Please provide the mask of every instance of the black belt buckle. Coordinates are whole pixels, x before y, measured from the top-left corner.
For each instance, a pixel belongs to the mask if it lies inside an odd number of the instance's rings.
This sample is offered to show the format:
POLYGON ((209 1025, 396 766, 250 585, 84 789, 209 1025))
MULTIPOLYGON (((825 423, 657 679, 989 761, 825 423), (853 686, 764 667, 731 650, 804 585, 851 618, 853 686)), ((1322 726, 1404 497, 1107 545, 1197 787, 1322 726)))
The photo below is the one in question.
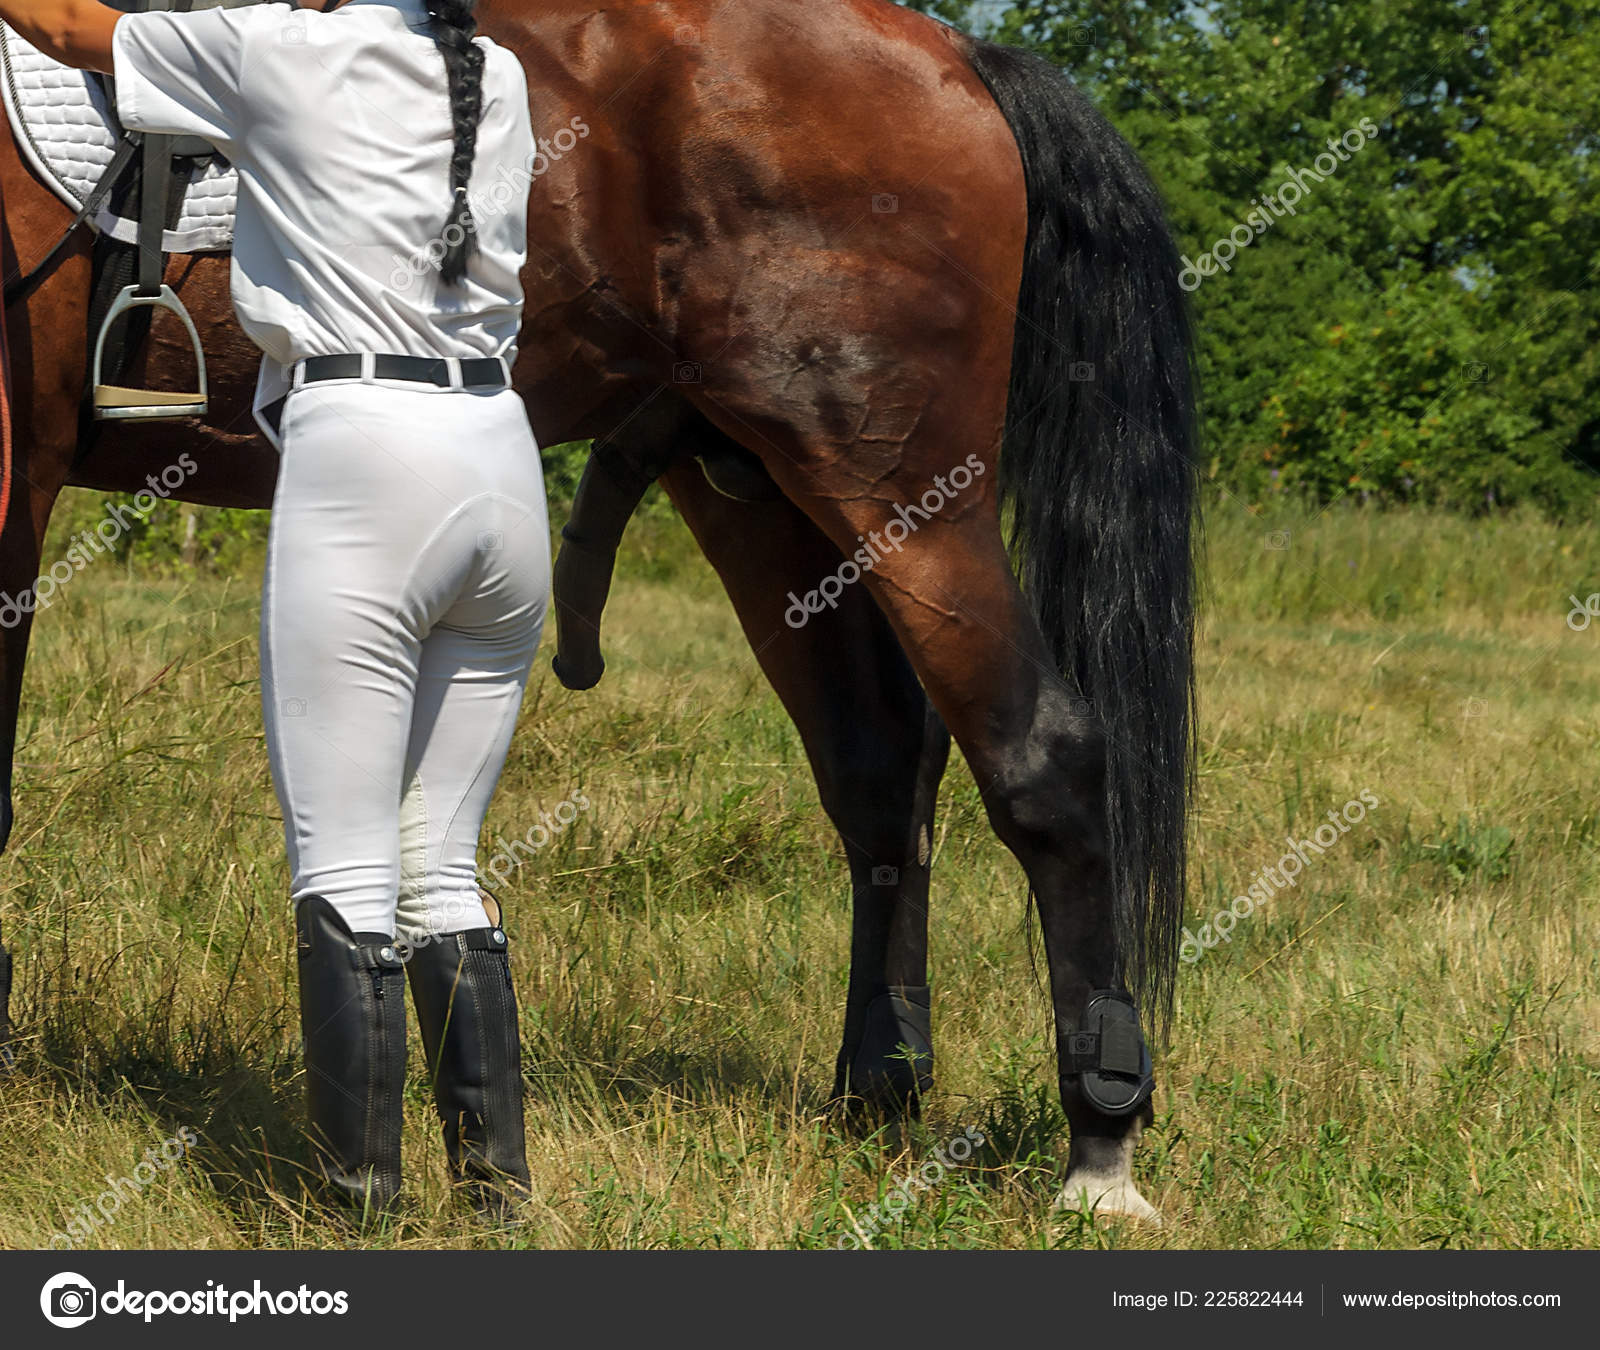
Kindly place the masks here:
POLYGON ((449 387, 451 383, 447 361, 442 358, 426 358, 380 354, 374 358, 374 379, 389 379, 432 384, 438 387, 449 387))
POLYGON ((463 387, 470 388, 494 387, 501 388, 506 384, 501 360, 497 358, 463 358, 460 363, 463 387))
POLYGON ((334 379, 359 378, 361 374, 361 358, 359 354, 348 353, 342 354, 317 356, 308 358, 303 363, 302 383, 334 379))

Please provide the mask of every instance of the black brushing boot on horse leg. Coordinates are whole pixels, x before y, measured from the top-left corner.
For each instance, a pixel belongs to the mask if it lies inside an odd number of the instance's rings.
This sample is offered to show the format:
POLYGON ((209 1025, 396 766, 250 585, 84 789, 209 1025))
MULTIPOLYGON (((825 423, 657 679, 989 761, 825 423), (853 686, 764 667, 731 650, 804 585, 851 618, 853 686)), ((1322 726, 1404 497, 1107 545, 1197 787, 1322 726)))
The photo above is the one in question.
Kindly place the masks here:
POLYGON ((519 1027, 505 931, 496 926, 429 938, 411 952, 407 967, 453 1180, 465 1186, 477 1207, 490 1217, 508 1218, 516 1201, 531 1194, 525 1151, 519 1027))
POLYGON ((319 896, 307 896, 297 906, 300 1001, 309 1125, 325 1196, 355 1210, 364 1221, 380 1218, 394 1207, 401 1184, 402 1101, 406 1062, 405 972, 392 938, 379 934, 353 934, 335 909, 319 896))
POLYGON ((934 1063, 927 947, 932 838, 937 791, 948 760, 949 734, 926 700, 885 623, 863 595, 863 614, 880 633, 875 668, 857 677, 875 682, 880 707, 869 734, 840 719, 826 748, 818 748, 828 767, 817 770, 826 809, 843 839, 851 871, 853 910, 850 984, 833 1094, 851 1113, 921 1115, 922 1100, 932 1087, 934 1063))

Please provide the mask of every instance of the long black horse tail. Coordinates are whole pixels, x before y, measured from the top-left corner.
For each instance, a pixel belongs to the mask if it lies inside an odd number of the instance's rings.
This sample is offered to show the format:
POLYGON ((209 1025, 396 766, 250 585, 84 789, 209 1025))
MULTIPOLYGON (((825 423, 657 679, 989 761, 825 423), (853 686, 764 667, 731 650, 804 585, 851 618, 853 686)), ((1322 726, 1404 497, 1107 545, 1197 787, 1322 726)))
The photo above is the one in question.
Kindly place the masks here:
POLYGON ((1198 438, 1191 336, 1177 253, 1158 194, 1129 146, 1057 68, 1029 53, 973 41, 968 56, 1013 129, 1025 173, 1029 216, 1000 479, 1021 581, 1063 674, 1091 704, 1106 737, 1105 801, 1118 959, 1123 977, 1156 1029, 1169 1025, 1185 894, 1186 826, 1194 766, 1193 632, 1198 438))

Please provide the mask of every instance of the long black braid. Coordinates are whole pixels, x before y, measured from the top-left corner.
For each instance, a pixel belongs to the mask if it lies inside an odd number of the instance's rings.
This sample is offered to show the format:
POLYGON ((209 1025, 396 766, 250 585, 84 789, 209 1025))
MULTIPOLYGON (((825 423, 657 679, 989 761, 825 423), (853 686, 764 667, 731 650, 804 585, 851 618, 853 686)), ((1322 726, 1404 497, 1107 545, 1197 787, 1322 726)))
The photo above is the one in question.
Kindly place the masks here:
POLYGON ((471 174, 483 104, 482 85, 485 52, 473 40, 477 32, 474 0, 426 0, 433 36, 446 64, 453 125, 453 150, 450 166, 451 207, 441 235, 445 248, 438 267, 444 283, 455 286, 464 277, 468 258, 476 250, 477 240, 467 189, 471 174))

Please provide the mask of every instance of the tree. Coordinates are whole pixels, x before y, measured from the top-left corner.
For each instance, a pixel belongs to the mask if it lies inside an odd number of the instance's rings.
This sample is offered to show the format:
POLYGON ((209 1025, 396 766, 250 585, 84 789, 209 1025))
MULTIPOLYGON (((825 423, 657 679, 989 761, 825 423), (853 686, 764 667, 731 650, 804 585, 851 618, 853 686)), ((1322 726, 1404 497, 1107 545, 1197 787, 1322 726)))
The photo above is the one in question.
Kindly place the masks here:
MULTIPOLYGON (((1026 0, 1006 6, 995 36, 1042 52, 1085 88, 1141 154, 1164 193, 1185 258, 1210 270, 1189 274, 1201 337, 1210 474, 1253 499, 1299 489, 1327 498, 1350 491, 1484 507, 1531 497, 1561 511, 1592 511, 1600 462, 1596 340, 1600 333, 1600 222, 1594 194, 1600 109, 1600 0, 1523 5, 1497 0, 1466 7, 1451 0, 1355 6, 1325 0, 1104 3, 1099 0, 1026 0)), ((920 4, 952 22, 974 22, 973 5, 920 4)))

